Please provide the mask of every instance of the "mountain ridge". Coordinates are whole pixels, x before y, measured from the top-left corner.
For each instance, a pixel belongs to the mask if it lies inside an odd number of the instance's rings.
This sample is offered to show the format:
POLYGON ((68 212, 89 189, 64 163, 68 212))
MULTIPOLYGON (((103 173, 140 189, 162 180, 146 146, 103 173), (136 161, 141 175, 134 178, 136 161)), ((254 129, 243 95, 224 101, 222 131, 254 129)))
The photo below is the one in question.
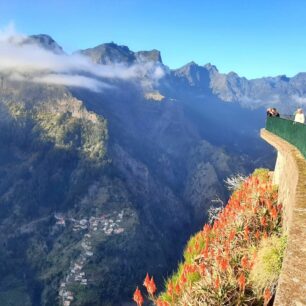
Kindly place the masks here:
MULTIPOLYGON (((176 69, 171 69, 162 62, 160 51, 154 49, 150 51, 141 51, 133 52, 126 46, 121 46, 112 42, 98 45, 92 48, 77 51, 77 54, 81 54, 91 59, 92 63, 106 65, 121 64, 133 67, 135 64, 142 65, 149 62, 155 69, 159 69, 159 83, 166 83, 159 86, 148 79, 143 82, 144 90, 150 97, 150 92, 159 92, 160 95, 166 97, 168 93, 159 91, 169 82, 172 82, 171 78, 179 78, 184 86, 192 85, 201 92, 210 93, 217 96, 221 100, 225 102, 233 102, 238 103, 244 107, 254 108, 275 106, 282 112, 288 114, 293 113, 296 108, 303 107, 306 102, 306 91, 303 89, 306 85, 306 73, 301 72, 292 77, 281 75, 273 77, 265 77, 253 79, 249 79, 239 76, 236 72, 223 73, 219 72, 216 66, 209 63, 202 66, 192 62, 176 69), (281 101, 287 101, 285 104, 281 101)), ((45 34, 33 35, 24 41, 28 43, 34 42, 46 49, 58 53, 64 52, 62 48, 49 36, 45 34)))
POLYGON ((78 52, 87 56, 91 58, 94 63, 99 64, 122 63, 127 64, 131 64, 137 62, 145 62, 149 61, 156 62, 162 64, 162 60, 161 58, 160 51, 154 49, 150 51, 142 51, 134 52, 130 50, 127 46, 122 45, 118 45, 113 42, 109 43, 104 43, 88 49, 78 51, 78 52))

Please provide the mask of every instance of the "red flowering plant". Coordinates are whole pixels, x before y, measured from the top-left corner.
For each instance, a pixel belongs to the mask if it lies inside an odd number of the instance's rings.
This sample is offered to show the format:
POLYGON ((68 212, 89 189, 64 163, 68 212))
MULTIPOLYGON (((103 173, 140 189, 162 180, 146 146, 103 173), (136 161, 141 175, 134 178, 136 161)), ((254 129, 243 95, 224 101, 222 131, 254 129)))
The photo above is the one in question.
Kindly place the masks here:
MULTIPOLYGON (((150 277, 148 273, 147 273, 143 283, 143 285, 146 289, 150 299, 154 302, 155 302, 156 305, 165 306, 170 305, 166 303, 166 304, 162 301, 158 301, 156 297, 155 296, 157 289, 154 279, 154 276, 150 277)), ((138 287, 137 287, 134 293, 133 298, 133 299, 137 305, 138 306, 142 306, 144 302, 144 299, 141 292, 138 287)))
POLYGON ((195 305, 252 305, 259 303, 267 305, 275 292, 275 283, 268 287, 258 295, 253 289, 249 276, 256 259, 256 253, 261 241, 272 235, 281 235, 281 206, 277 202, 277 188, 272 185, 268 171, 259 170, 245 180, 237 190, 233 193, 224 209, 221 210, 212 225, 205 224, 202 230, 191 238, 184 252, 184 262, 180 264, 177 272, 167 281, 165 291, 156 298, 156 288, 153 278, 147 275, 144 284, 152 301, 158 306, 195 305))
POLYGON ((141 293, 141 292, 138 287, 137 287, 135 291, 133 296, 133 300, 136 302, 137 306, 142 306, 142 305, 144 301, 143 297, 141 293))

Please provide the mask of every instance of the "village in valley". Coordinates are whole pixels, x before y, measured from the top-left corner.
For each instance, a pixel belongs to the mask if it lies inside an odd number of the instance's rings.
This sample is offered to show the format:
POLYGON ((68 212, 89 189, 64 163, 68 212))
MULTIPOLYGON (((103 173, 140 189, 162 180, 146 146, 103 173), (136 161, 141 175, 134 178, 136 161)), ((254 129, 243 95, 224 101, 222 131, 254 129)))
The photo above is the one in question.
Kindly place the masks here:
POLYGON ((94 254, 93 240, 96 235, 103 236, 117 235, 122 233, 126 230, 121 226, 124 215, 124 210, 121 211, 106 215, 102 215, 98 217, 91 216, 90 218, 84 218, 80 220, 66 217, 62 214, 55 212, 54 217, 56 221, 55 226, 60 227, 71 228, 73 232, 78 232, 81 236, 80 244, 81 248, 79 256, 73 261, 72 261, 69 269, 64 279, 61 281, 59 291, 59 297, 63 306, 70 306, 74 299, 74 294, 70 288, 75 284, 79 284, 86 287, 91 281, 87 276, 84 267, 88 261, 94 254))

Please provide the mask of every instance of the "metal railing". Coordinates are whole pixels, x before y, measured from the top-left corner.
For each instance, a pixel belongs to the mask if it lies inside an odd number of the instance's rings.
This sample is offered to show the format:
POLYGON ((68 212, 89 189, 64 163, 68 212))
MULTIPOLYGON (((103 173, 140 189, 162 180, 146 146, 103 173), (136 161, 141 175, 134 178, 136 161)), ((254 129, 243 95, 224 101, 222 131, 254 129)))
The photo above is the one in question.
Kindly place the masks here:
POLYGON ((278 136, 282 138, 299 149, 303 156, 306 158, 306 125, 287 119, 276 117, 267 117, 266 124, 266 130, 273 133, 278 136))

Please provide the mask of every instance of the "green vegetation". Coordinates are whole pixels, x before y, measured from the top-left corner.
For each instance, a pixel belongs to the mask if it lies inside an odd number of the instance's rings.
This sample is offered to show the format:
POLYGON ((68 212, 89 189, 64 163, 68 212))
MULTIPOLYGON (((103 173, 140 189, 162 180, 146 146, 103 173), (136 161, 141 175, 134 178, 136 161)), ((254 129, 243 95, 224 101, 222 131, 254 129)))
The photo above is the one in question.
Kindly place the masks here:
POLYGON ((18 287, 15 285, 16 286, 11 289, 6 291, 0 291, 0 305, 22 306, 30 306, 32 305, 30 296, 28 295, 26 287, 18 287))
POLYGON ((107 124, 105 119, 89 112, 75 101, 67 96, 67 105, 62 102, 63 106, 59 107, 56 101, 52 102, 46 110, 44 103, 31 104, 25 101, 18 103, 13 100, 0 100, 0 105, 3 116, 0 121, 0 156, 0 175, 6 179, 0 181, 0 218, 2 226, 6 224, 0 234, 0 242, 2 246, 0 253, 1 266, 0 273, 7 276, 0 285, 0 305, 31 305, 36 303, 54 306, 57 299, 59 282, 64 277, 64 273, 69 267, 72 260, 79 255, 78 236, 71 234, 72 229, 60 230, 55 228, 54 212, 70 212, 74 217, 82 219, 81 211, 86 216, 96 209, 97 203, 81 208, 74 204, 87 194, 88 189, 103 173, 108 164, 106 156, 107 146, 107 124), (68 112, 69 105, 74 109, 74 113, 68 112))
POLYGON ((270 171, 268 169, 262 168, 258 168, 254 170, 253 175, 257 177, 259 179, 265 181, 269 180, 270 176, 270 171))
POLYGON ((64 112, 46 111, 37 109, 33 110, 27 110, 23 104, 8 103, 8 109, 10 114, 15 121, 15 124, 21 128, 27 125, 30 127, 33 135, 40 135, 40 139, 44 142, 54 142, 55 148, 78 151, 86 158, 96 161, 101 161, 104 157, 106 153, 106 144, 108 136, 106 120, 95 114, 87 112, 85 109, 81 108, 77 117, 68 111, 64 112))
POLYGON ((35 115, 34 120, 38 122, 38 126, 43 132, 42 137, 46 140, 54 141, 56 147, 67 149, 75 149, 80 151, 87 158, 95 160, 102 160, 106 152, 105 148, 106 144, 107 136, 106 122, 94 114, 95 121, 78 118, 73 117, 71 113, 67 112, 67 113, 58 114, 50 113, 39 113, 35 115))
POLYGON ((276 236, 274 235, 262 241, 258 248, 256 258, 254 262, 254 265, 250 274, 250 279, 253 288, 257 291, 260 296, 266 287, 270 287, 275 288, 278 280, 279 275, 281 270, 284 252, 286 245, 286 238, 282 236, 276 236))
POLYGON ((7 117, 0 121, 0 142, 5 145, 0 147, 0 173, 6 180, 0 180, 0 218, 3 229, 0 234, 1 249, 0 254, 0 271, 2 275, 10 275, 0 285, 0 306, 21 305, 27 306, 32 304, 50 306, 58 305, 59 286, 74 262, 79 256, 82 248, 80 241, 85 233, 73 232, 72 225, 68 222, 63 227, 55 225, 54 213, 60 212, 68 218, 79 219, 111 214, 124 210, 123 233, 108 236, 98 231, 93 233, 91 240, 94 253, 83 268, 89 280, 88 286, 71 287, 75 295, 74 305, 96 305, 103 301, 103 305, 113 305, 123 299, 128 300, 132 291, 134 282, 140 279, 147 266, 154 266, 161 263, 162 267, 166 266, 164 253, 159 241, 153 242, 145 237, 154 237, 150 225, 144 224, 141 228, 138 214, 130 198, 130 194, 122 180, 117 176, 108 160, 107 149, 108 134, 106 120, 80 107, 73 113, 65 109, 57 111, 56 104, 46 110, 43 105, 30 106, 25 103, 6 102, 0 105, 6 112, 7 117), (139 260, 139 251, 148 253, 143 261, 139 260), (124 285, 131 280, 130 286, 124 285))

